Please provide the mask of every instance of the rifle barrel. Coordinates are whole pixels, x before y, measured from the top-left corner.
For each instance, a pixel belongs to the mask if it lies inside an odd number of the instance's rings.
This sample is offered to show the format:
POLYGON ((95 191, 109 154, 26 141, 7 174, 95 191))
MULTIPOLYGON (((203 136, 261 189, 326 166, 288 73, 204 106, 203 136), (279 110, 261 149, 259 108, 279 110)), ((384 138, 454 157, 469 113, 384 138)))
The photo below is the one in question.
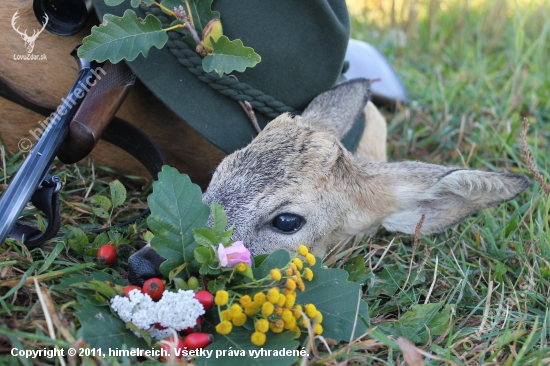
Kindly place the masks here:
POLYGON ((40 138, 31 150, 7 189, 0 198, 0 245, 5 241, 28 202, 47 174, 53 161, 69 130, 69 124, 77 111, 87 91, 84 85, 91 82, 97 74, 90 63, 82 59, 77 59, 80 69, 76 80, 63 102, 49 119, 48 124, 40 138))

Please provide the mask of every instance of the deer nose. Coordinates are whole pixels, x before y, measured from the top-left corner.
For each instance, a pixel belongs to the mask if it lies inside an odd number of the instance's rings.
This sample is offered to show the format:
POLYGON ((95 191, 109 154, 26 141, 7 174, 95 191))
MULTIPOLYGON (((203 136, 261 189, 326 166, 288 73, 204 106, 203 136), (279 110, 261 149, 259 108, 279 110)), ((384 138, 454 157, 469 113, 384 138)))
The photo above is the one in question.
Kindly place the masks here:
POLYGON ((160 266, 166 259, 156 253, 149 244, 128 258, 128 265, 129 269, 128 276, 128 281, 133 285, 142 286, 145 281, 151 278, 158 278, 162 276, 160 272, 160 266))

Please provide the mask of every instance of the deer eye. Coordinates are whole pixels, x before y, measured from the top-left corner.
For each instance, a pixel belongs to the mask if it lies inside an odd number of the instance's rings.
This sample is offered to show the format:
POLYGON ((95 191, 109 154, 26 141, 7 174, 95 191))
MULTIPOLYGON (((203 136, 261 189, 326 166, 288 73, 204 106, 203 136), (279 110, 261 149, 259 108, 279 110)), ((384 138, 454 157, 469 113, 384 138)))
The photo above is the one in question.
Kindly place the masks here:
POLYGON ((287 233, 292 233, 298 231, 302 226, 304 221, 303 217, 297 215, 291 214, 281 214, 274 218, 272 222, 272 226, 276 229, 282 232, 287 233))

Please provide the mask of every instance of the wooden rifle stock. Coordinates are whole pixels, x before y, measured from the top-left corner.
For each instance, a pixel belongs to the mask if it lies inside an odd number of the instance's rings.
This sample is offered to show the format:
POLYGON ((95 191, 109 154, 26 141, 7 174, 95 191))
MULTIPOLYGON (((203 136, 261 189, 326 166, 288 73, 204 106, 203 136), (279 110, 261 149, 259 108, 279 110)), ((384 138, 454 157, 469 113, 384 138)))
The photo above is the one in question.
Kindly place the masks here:
POLYGON ((93 149, 99 140, 104 130, 109 123, 124 100, 135 81, 135 76, 125 63, 112 64, 107 61, 101 68, 96 69, 97 77, 95 83, 91 86, 80 107, 71 122, 69 128, 69 133, 58 153, 59 160, 66 164, 71 164, 79 161, 86 157, 93 149))

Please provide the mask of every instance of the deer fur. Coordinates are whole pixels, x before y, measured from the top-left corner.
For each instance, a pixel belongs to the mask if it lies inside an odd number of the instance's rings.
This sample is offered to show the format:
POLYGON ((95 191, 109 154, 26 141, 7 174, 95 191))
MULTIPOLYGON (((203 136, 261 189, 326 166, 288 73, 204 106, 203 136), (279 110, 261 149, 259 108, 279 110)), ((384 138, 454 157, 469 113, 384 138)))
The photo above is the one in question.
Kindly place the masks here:
POLYGON ((217 168, 203 199, 206 204, 216 201, 225 208, 230 223, 235 223, 233 240, 242 240, 254 255, 271 252, 281 248, 294 252, 303 243, 319 256, 323 256, 340 242, 356 235, 373 234, 381 225, 389 230, 412 234, 423 213, 426 217, 420 233, 427 234, 441 231, 484 208, 495 206, 517 196, 529 186, 529 180, 523 175, 451 168, 417 162, 386 163, 386 122, 371 102, 367 102, 368 84, 367 80, 357 79, 342 84, 318 96, 299 117, 285 113, 274 120, 246 147, 226 157, 217 168), (360 112, 365 114, 365 133, 355 156, 345 149, 339 141, 360 112), (282 213, 302 216, 305 220, 300 229, 290 234, 280 232, 273 227, 273 220, 282 213))

